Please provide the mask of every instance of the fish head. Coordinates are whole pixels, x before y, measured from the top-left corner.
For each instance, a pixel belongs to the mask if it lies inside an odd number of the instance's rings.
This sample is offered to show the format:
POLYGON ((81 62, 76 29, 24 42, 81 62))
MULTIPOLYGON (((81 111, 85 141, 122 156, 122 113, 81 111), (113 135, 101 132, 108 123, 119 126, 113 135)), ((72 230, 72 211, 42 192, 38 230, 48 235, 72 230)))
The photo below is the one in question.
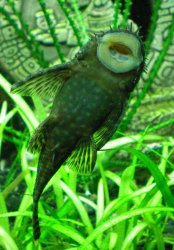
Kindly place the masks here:
POLYGON ((134 71, 138 72, 140 70, 141 72, 144 67, 145 55, 144 51, 144 47, 140 37, 135 33, 131 31, 127 30, 111 30, 98 37, 97 44, 98 42, 97 51, 97 56, 100 62, 107 68, 111 71, 115 73, 125 73, 129 72, 134 71))

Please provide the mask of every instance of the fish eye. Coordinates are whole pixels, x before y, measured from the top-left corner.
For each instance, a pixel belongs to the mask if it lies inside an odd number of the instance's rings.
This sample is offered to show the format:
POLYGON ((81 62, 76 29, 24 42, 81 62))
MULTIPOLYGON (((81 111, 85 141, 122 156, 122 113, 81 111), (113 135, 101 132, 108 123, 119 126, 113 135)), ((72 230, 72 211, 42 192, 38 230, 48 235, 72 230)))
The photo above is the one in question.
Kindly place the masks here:
POLYGON ((111 54, 119 53, 125 55, 132 55, 132 50, 127 46, 121 43, 114 43, 113 45, 109 46, 109 50, 111 54))

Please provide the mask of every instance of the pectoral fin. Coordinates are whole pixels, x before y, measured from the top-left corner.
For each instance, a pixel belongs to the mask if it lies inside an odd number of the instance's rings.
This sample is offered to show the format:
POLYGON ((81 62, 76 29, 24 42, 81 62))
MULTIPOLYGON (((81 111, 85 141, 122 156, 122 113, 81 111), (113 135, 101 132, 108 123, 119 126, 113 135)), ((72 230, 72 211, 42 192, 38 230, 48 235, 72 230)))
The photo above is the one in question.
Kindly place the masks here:
POLYGON ((71 76, 72 72, 72 70, 71 63, 65 63, 63 64, 57 65, 50 68, 41 70, 41 71, 31 75, 22 81, 19 82, 13 85, 11 91, 13 93, 18 93, 22 95, 27 96, 38 95, 44 97, 51 97, 55 95, 57 91, 61 88, 63 83, 71 76))
POLYGON ((112 137, 119 123, 120 118, 122 113, 123 108, 121 106, 120 109, 117 105, 117 108, 112 110, 112 112, 110 113, 105 121, 99 129, 93 135, 97 150, 98 150, 103 147, 108 140, 112 137))
POLYGON ((89 174, 93 171, 95 164, 97 155, 96 146, 92 137, 86 137, 81 139, 75 149, 71 154, 69 158, 67 159, 66 163, 69 167, 71 169, 76 172, 84 174, 89 174))

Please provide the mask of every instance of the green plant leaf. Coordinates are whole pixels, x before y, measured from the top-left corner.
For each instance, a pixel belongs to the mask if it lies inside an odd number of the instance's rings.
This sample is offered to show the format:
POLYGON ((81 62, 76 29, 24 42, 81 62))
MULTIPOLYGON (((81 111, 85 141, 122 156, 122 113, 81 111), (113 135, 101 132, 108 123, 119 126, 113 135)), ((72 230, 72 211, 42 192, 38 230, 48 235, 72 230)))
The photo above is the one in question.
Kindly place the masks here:
POLYGON ((147 156, 141 152, 135 149, 131 148, 124 148, 125 151, 129 152, 134 155, 135 155, 141 160, 144 165, 149 171, 154 178, 155 182, 156 182, 157 186, 162 194, 163 197, 166 202, 169 206, 174 207, 174 198, 170 190, 164 177, 156 164, 147 156))

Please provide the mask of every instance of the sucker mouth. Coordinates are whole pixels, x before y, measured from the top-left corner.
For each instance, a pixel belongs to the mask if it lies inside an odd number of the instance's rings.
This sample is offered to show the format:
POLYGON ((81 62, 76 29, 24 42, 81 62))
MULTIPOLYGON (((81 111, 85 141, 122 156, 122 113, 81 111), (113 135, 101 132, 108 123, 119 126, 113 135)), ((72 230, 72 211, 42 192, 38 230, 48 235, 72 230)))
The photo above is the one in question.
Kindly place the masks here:
POLYGON ((112 52, 114 52, 114 51, 123 55, 132 55, 132 50, 127 46, 121 43, 116 43, 112 45, 109 47, 109 50, 112 52))
POLYGON ((117 31, 119 32, 112 33, 110 34, 108 33, 103 36, 99 42, 97 49, 97 54, 99 61, 105 65, 108 69, 115 73, 122 73, 131 71, 139 67, 139 66, 142 62, 144 58, 143 55, 143 47, 141 43, 141 40, 135 35, 131 33, 122 31, 117 31))
POLYGON ((118 52, 118 51, 114 49, 114 51, 111 47, 109 50, 112 57, 116 59, 116 60, 120 62, 124 62, 128 60, 129 60, 129 56, 118 52))
POLYGON ((111 45, 109 48, 110 53, 112 57, 116 59, 119 62, 124 62, 128 60, 129 60, 129 56, 133 55, 132 54, 132 52, 129 47, 123 44, 119 43, 114 43, 116 44, 111 45))

